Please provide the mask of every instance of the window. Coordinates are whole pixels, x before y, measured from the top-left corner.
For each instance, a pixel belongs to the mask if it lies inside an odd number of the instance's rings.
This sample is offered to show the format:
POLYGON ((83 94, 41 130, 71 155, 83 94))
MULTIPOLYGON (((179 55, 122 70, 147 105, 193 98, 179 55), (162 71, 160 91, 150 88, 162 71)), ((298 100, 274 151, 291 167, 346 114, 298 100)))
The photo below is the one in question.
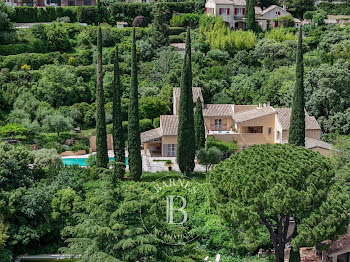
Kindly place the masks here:
POLYGON ((245 8, 235 8, 235 15, 244 15, 245 13, 245 8))
POLYGON ((176 156, 176 144, 168 144, 167 147, 167 156, 176 156))
POLYGON ((87 6, 91 6, 91 0, 84 0, 84 5, 87 6))
POLYGON ((222 130, 222 119, 215 119, 215 129, 218 130, 222 130))
POLYGON ((272 127, 269 127, 268 130, 268 134, 271 135, 272 131, 272 127))
POLYGON ((244 133, 263 133, 263 127, 261 126, 248 126, 247 130, 245 130, 246 132, 244 133))
POLYGON ((227 14, 227 8, 219 8, 219 13, 220 15, 225 14, 227 14))

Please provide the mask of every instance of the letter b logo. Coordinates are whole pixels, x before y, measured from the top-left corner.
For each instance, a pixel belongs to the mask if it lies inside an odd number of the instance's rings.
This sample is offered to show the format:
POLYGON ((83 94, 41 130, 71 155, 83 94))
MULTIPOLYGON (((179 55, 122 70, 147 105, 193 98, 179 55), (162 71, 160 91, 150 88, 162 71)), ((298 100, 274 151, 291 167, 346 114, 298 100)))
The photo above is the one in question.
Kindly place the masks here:
POLYGON ((169 224, 182 224, 186 222, 188 218, 187 212, 184 209, 186 208, 187 202, 185 198, 181 196, 177 196, 171 195, 166 197, 167 203, 166 202, 167 222, 169 224), (180 211, 183 215, 183 220, 179 223, 174 222, 174 212, 176 211, 180 211), (182 200, 182 207, 178 208, 174 208, 174 198, 178 198, 182 200))

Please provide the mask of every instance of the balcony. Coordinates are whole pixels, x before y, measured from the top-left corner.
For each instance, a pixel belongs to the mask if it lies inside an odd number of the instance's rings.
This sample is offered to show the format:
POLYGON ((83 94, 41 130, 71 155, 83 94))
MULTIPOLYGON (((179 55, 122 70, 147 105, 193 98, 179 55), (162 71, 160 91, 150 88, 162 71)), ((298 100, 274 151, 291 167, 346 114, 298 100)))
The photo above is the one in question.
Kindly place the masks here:
POLYGON ((218 135, 233 134, 238 134, 238 132, 237 131, 227 130, 223 130, 221 131, 208 131, 208 135, 218 135))

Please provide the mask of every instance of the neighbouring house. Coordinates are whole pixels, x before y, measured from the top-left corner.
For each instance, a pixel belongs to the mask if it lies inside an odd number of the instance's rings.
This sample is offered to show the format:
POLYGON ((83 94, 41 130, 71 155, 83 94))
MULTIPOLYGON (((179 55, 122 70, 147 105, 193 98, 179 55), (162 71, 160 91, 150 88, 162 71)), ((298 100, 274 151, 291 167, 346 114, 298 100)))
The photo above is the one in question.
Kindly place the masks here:
POLYGON ((123 21, 118 21, 117 24, 117 28, 121 28, 128 27, 128 23, 123 21))
MULTIPOLYGON (((276 143, 287 143, 291 112, 291 108, 274 108, 268 104, 250 105, 220 104, 205 104, 200 87, 193 87, 193 109, 195 107, 198 96, 202 104, 206 133, 206 137, 211 136, 221 141, 228 142, 235 140, 239 146, 243 149, 255 144, 276 143)), ((176 156, 177 146, 178 115, 180 96, 180 88, 174 88, 173 93, 173 115, 160 115, 160 127, 141 133, 141 141, 145 155, 154 156, 172 157, 176 156)), ((306 121, 306 147, 327 156, 332 146, 320 140, 321 134, 321 129, 315 117, 311 116, 306 112, 305 123, 306 121)))
POLYGON ((92 6, 96 5, 96 0, 21 0, 23 1, 15 0, 2 0, 4 1, 6 5, 13 6, 32 6, 36 7, 55 6, 92 6))
POLYGON ((350 262, 350 225, 346 234, 340 236, 337 240, 330 243, 330 248, 322 253, 322 261, 341 262, 350 262))
MULTIPOLYGON (((326 19, 324 20, 324 24, 327 25, 338 25, 341 27, 343 27, 350 23, 350 16, 346 15, 328 15, 326 19)), ((312 24, 312 20, 310 19, 304 19, 302 23, 304 25, 306 24, 310 25, 312 24)))
MULTIPOLYGON (((245 15, 246 11, 246 0, 208 0, 205 5, 205 11, 207 15, 221 16, 223 20, 230 28, 237 29, 241 29, 245 30, 246 28, 247 19, 245 15)), ((279 22, 274 20, 277 18, 292 15, 286 9, 276 5, 272 5, 264 10, 257 6, 255 8, 256 20, 257 24, 261 27, 263 31, 267 30, 269 28, 279 27, 280 26, 279 22)), ((299 27, 301 22, 299 19, 294 19, 296 27, 299 27)))

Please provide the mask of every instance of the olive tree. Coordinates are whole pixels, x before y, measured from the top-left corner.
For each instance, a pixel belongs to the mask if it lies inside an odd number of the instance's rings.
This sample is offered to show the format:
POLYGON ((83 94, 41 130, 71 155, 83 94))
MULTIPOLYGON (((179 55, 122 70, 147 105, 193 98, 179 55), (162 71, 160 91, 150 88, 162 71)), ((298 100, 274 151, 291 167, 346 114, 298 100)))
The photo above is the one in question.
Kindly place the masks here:
POLYGON ((215 203, 218 212, 230 225, 241 229, 242 234, 250 235, 249 242, 253 242, 257 238, 268 234, 275 250, 276 262, 284 261, 284 246, 291 241, 294 248, 304 245, 311 246, 318 245, 326 239, 335 240, 341 234, 346 232, 349 221, 348 211, 349 207, 349 200, 346 187, 339 177, 335 175, 335 170, 330 160, 318 153, 298 146, 287 144, 268 144, 253 146, 216 165, 209 174, 209 181, 213 203, 215 203), (291 220, 295 221, 294 234, 287 234, 291 220))

